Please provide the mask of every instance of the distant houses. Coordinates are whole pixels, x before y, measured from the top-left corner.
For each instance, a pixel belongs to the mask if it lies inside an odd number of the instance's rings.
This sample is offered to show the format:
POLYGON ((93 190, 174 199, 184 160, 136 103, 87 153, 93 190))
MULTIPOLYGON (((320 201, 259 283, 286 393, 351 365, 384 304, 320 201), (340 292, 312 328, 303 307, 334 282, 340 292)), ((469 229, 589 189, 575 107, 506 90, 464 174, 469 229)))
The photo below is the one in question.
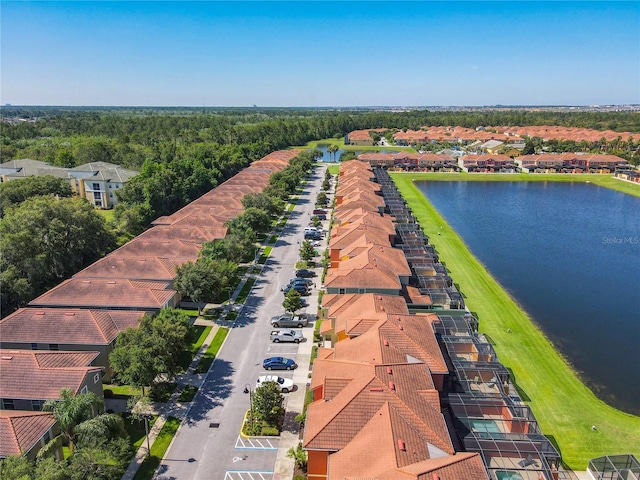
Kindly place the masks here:
POLYGON ((67 168, 52 166, 48 163, 29 159, 18 159, 0 164, 0 181, 4 182, 32 176, 38 176, 49 175, 67 180, 75 194, 86 199, 97 208, 109 209, 116 205, 118 201, 115 192, 126 184, 129 179, 138 174, 138 172, 126 169, 118 165, 105 162, 92 162, 72 168, 67 168))

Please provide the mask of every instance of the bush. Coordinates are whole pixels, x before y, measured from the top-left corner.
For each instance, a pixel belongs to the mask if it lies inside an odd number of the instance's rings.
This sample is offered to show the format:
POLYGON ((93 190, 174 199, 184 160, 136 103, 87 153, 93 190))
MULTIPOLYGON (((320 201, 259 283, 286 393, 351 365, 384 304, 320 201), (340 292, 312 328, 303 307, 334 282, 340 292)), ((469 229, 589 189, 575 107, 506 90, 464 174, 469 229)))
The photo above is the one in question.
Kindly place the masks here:
POLYGON ((277 427, 267 426, 263 426, 261 429, 261 435, 264 436, 277 436, 281 433, 277 427))
POLYGON ((176 383, 165 382, 161 382, 153 385, 150 390, 149 395, 152 400, 158 402, 164 402, 168 401, 175 389, 177 385, 176 383))

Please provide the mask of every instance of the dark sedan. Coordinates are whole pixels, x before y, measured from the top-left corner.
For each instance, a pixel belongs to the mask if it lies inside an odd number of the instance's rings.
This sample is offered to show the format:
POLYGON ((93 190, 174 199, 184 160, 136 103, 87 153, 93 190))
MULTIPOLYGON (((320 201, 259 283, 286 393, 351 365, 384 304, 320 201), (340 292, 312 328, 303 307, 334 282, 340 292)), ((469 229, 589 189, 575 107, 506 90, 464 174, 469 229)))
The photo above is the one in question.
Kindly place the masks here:
POLYGON ((305 278, 310 278, 315 276, 316 274, 314 271, 306 269, 300 269, 295 272, 296 277, 305 278))
POLYGON ((298 367, 294 360, 282 357, 271 357, 263 360, 263 368, 267 370, 292 370, 298 367))

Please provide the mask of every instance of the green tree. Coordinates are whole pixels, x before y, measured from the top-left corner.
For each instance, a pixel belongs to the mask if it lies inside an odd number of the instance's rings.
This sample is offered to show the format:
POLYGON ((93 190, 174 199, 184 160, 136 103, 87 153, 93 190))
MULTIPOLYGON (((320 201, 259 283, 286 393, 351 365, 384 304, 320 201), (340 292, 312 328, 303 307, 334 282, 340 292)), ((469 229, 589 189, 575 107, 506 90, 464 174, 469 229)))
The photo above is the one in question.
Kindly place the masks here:
POLYGON ((286 313, 287 312, 293 313, 302 308, 302 298, 299 292, 295 291, 294 289, 290 289, 285 295, 283 303, 283 307, 286 313))
POLYGON ((212 302, 220 298, 222 292, 226 291, 227 287, 237 279, 237 271, 238 265, 231 261, 224 259, 212 259, 205 256, 201 256, 194 262, 187 262, 177 268, 177 276, 174 284, 177 290, 184 296, 190 297, 198 306, 198 313, 201 315, 203 304, 207 302, 212 302))
POLYGON ((132 451, 128 442, 123 438, 117 438, 109 440, 104 440, 93 445, 80 446, 69 462, 70 480, 108 480, 120 478, 127 468, 132 451))
POLYGON ((263 192, 261 193, 250 193, 244 196, 242 200, 242 203, 245 209, 256 208, 267 212, 271 216, 277 216, 282 212, 284 204, 280 198, 268 195, 263 192))
POLYGON ((312 245, 308 240, 304 240, 301 246, 299 254, 301 259, 306 262, 308 262, 314 259, 316 255, 315 249, 312 245))
POLYGON ((0 217, 4 215, 4 212, 7 207, 24 202, 26 199, 37 196, 49 195, 59 197, 72 197, 72 191, 69 182, 65 179, 53 177, 49 175, 41 176, 27 177, 23 179, 0 183, 0 217))
POLYGON ((328 202, 327 194, 323 191, 320 191, 317 196, 316 201, 316 205, 322 206, 326 206, 328 202))
POLYGON ((34 476, 34 463, 25 457, 19 456, 10 456, 0 460, 0 477, 4 480, 31 480, 34 476))
POLYGON ((253 407, 253 418, 259 421, 263 421, 271 425, 276 425, 279 419, 284 413, 283 402, 284 404, 284 398, 280 391, 279 386, 276 382, 265 382, 254 390, 252 403, 253 407))
POLYGON ((70 453, 73 455, 76 446, 80 440, 89 442, 104 438, 113 438, 124 433, 124 428, 121 417, 115 414, 100 413, 104 407, 104 401, 92 392, 76 395, 70 390, 63 388, 59 400, 50 400, 44 403, 43 411, 51 411, 61 432, 58 436, 54 438, 38 452, 38 457, 46 457, 59 447, 63 441, 68 442, 70 453))
POLYGON ((327 152, 331 155, 332 161, 335 161, 335 154, 339 151, 339 147, 337 145, 333 144, 327 148, 327 152))
POLYGON ((142 318, 138 329, 128 328, 117 337, 115 347, 109 356, 110 363, 119 380, 124 383, 143 388, 153 385, 158 377, 162 375, 171 378, 181 370, 180 361, 181 352, 186 349, 191 339, 193 332, 188 315, 178 310, 168 308, 163 310, 156 316, 146 315, 142 318))
POLYGON ((525 141, 525 145, 522 151, 522 154, 525 155, 535 154, 535 146, 531 139, 527 138, 525 141))
POLYGON ((307 453, 302 446, 303 445, 299 442, 296 448, 291 447, 287 452, 287 457, 293 459, 297 467, 306 472, 307 466, 307 453))
POLYGON ((253 207, 245 209, 241 214, 227 222, 229 229, 232 233, 245 231, 250 229, 258 233, 264 233, 270 230, 271 226, 271 219, 268 213, 264 210, 253 207))
POLYGON ((67 480, 70 475, 69 469, 67 463, 64 461, 57 461, 52 457, 48 457, 46 458, 42 458, 37 460, 35 468, 35 479, 40 480, 67 480))
POLYGON ((115 245, 115 238, 102 216, 98 214, 90 203, 81 198, 64 198, 56 201, 49 197, 36 196, 28 199, 18 205, 8 209, 0 223, 0 250, 2 254, 0 261, 0 278, 3 282, 2 297, 2 310, 5 315, 29 300, 24 294, 37 295, 101 257, 115 245))

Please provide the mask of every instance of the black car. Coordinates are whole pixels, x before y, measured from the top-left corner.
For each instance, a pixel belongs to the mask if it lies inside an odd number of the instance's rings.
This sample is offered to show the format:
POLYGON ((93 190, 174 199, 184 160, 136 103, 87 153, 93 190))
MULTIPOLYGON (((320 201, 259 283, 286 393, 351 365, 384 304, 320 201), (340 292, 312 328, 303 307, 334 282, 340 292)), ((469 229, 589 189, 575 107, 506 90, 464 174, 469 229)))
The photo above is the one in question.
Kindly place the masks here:
POLYGON ((304 233, 304 239, 309 240, 320 240, 322 239, 322 235, 318 232, 312 231, 314 232, 310 231, 304 233))
POLYGON ((303 284, 308 286, 312 286, 315 282, 313 280, 297 277, 295 278, 290 279, 289 285, 296 284, 303 284))
POLYGON ((295 275, 296 277, 303 278, 310 278, 316 276, 316 274, 314 271, 306 269, 298 269, 300 270, 296 270, 295 275))
POLYGON ((292 289, 296 291, 302 295, 302 296, 306 296, 311 295, 307 286, 303 284, 295 284, 293 285, 289 285, 283 290, 285 294, 289 292, 292 289))

